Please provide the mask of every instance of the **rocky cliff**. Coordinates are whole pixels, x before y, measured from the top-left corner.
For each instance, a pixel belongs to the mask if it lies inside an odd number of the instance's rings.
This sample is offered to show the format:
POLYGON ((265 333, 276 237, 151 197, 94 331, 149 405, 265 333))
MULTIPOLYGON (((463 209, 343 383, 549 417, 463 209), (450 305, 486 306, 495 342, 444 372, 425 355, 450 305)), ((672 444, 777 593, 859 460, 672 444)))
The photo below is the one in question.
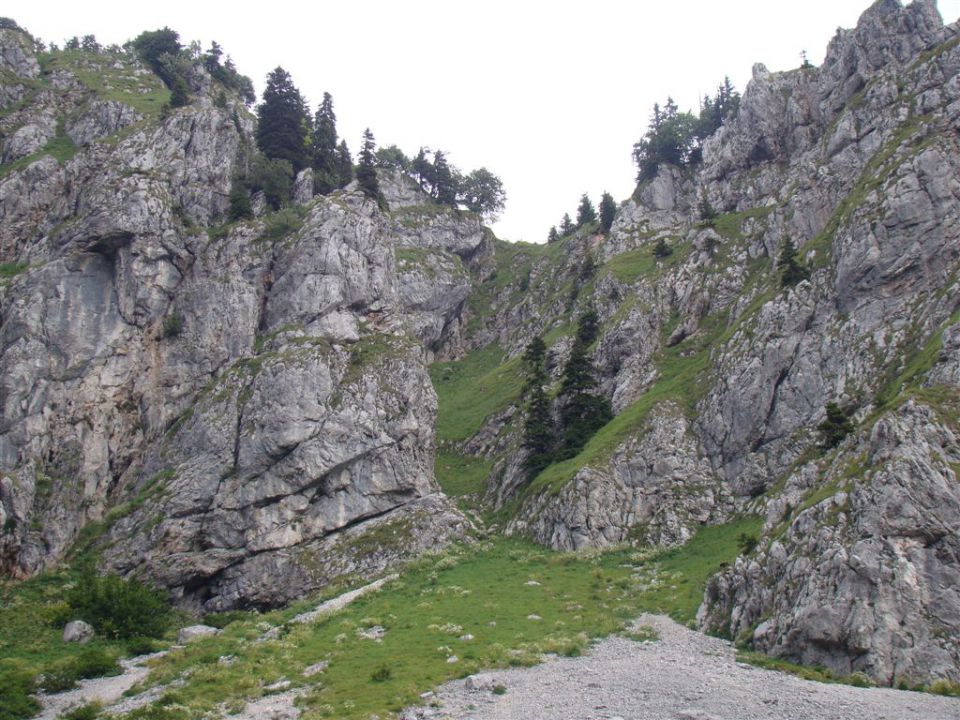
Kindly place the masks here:
POLYGON ((237 97, 215 103, 211 79, 194 70, 190 106, 160 114, 166 90, 155 76, 128 56, 63 54, 41 66, 25 33, 1 29, 0 195, 2 423, 0 427, 0 564, 9 574, 26 576, 85 548, 97 547, 104 568, 152 577, 189 605, 212 609, 279 604, 348 573, 371 570, 464 535, 470 524, 437 489, 433 458, 444 483, 467 471, 482 478, 474 501, 493 511, 502 529, 557 548, 684 544, 701 526, 748 514, 765 518, 761 536, 743 539, 743 555, 709 584, 699 624, 781 657, 866 674, 884 683, 960 682, 960 444, 960 34, 943 24, 932 1, 878 0, 851 31, 837 31, 823 65, 774 74, 757 65, 736 115, 704 143, 702 163, 684 168, 665 166, 621 205, 609 234, 591 225, 547 247, 497 242, 472 214, 436 207, 402 176, 382 176, 388 211, 349 189, 315 198, 301 177, 294 207, 250 221, 226 223, 231 178, 251 145, 252 120, 237 97), (595 307, 602 327, 590 351, 598 388, 616 414, 580 452, 529 478, 524 474, 522 352, 533 335, 546 339, 551 394, 571 351, 576 318, 595 307), (818 430, 831 405, 843 410, 851 430, 835 447, 818 430), (810 277, 784 284, 780 258, 789 239, 810 277))
POLYGON ((5 163, 0 181, 0 246, 5 264, 0 300, 3 419, 0 429, 0 555, 5 573, 29 575, 57 561, 78 544, 102 548, 104 567, 148 576, 177 592, 183 603, 215 608, 283 603, 346 573, 379 569, 388 562, 463 537, 469 525, 438 493, 433 476, 433 428, 437 402, 424 367, 433 347, 455 330, 455 314, 470 288, 464 262, 490 242, 476 217, 429 210, 425 219, 402 201, 424 202, 397 180, 386 187, 397 214, 384 214, 357 192, 338 193, 260 220, 223 226, 234 169, 251 143, 252 118, 237 98, 215 104, 210 79, 196 68, 190 106, 159 114, 166 90, 157 78, 128 55, 64 53, 42 75, 27 35, 10 29, 0 31, 7 108, 0 123, 5 163), (366 538, 374 528, 378 537, 398 536, 383 548, 366 538))
POLYGON ((684 543, 700 526, 747 513, 767 518, 760 541, 710 585, 700 617, 703 626, 787 659, 824 664, 843 673, 860 672, 887 683, 960 678, 960 606, 956 592, 960 491, 957 481, 957 333, 960 328, 960 153, 960 54, 955 26, 944 27, 932 2, 879 1, 864 13, 856 29, 836 33, 823 66, 774 74, 757 65, 737 115, 705 143, 702 165, 681 169, 666 166, 621 207, 610 234, 583 231, 551 248, 499 247, 503 259, 474 295, 474 347, 496 342, 508 357, 519 355, 532 334, 544 334, 551 349, 554 380, 569 351, 573 322, 587 307, 596 307, 604 327, 592 353, 599 387, 618 415, 575 458, 551 465, 529 483, 522 473, 522 398, 509 398, 458 449, 493 463, 485 500, 500 509, 508 530, 563 550, 634 541, 652 545, 684 543), (836 449, 824 448, 819 427, 831 402, 851 416, 855 431, 836 449), (811 275, 797 285, 783 284, 777 262, 789 238, 811 275), (661 259, 651 252, 661 239, 674 253, 661 259))

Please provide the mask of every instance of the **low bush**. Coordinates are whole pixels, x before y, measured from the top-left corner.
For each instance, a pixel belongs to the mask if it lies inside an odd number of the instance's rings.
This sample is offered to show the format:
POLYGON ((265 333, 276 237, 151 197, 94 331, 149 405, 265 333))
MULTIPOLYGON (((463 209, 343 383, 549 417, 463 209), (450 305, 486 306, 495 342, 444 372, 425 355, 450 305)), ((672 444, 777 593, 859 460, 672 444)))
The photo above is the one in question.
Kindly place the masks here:
POLYGON ((160 637, 168 627, 170 620, 170 610, 168 602, 161 592, 134 579, 125 579, 115 575, 97 576, 90 571, 83 575, 77 585, 68 592, 67 601, 80 617, 91 624, 102 637, 121 639, 137 637, 160 637))
POLYGON ((30 695, 34 690, 34 679, 32 673, 11 661, 0 661, 0 720, 20 720, 31 717, 41 709, 39 703, 30 695))

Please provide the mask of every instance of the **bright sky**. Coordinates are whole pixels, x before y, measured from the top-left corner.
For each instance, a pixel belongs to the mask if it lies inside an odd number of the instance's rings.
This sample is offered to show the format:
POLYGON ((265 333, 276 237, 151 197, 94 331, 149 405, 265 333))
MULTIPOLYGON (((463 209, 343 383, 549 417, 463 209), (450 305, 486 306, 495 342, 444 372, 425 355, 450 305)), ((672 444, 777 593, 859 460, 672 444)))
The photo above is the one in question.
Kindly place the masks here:
MULTIPOLYGON (((314 110, 326 90, 333 96, 339 131, 355 154, 364 128, 370 126, 380 145, 397 144, 410 156, 422 145, 442 149, 463 172, 483 165, 501 177, 508 193, 507 209, 493 229, 504 239, 543 242, 551 224, 558 224, 565 211, 573 217, 581 194, 587 191, 596 205, 604 189, 621 201, 634 190, 633 145, 644 133, 653 103, 672 95, 681 109, 697 109, 698 98, 713 91, 727 74, 742 92, 757 61, 776 71, 798 67, 803 50, 818 65, 837 27, 852 27, 870 0, 806 0, 800 3, 765 0, 674 0, 670 2, 628 2, 621 0, 526 2, 519 0, 375 0, 276 4, 172 0, 141 2, 5 0, 1 12, 47 42, 93 33, 102 44, 122 43, 144 31, 168 26, 180 33, 181 42, 217 40, 261 92, 267 72, 282 64, 314 110)), ((960 0, 939 0, 940 11, 948 23, 960 17, 960 0)))

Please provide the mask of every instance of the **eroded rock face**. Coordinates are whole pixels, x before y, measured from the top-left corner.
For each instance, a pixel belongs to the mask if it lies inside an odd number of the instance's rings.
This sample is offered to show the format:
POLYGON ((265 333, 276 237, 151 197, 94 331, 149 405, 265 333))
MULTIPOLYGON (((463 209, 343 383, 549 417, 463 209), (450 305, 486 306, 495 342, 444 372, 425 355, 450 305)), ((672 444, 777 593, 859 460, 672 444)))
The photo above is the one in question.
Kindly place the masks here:
POLYGON ((760 650, 796 661, 824 665, 844 675, 859 671, 883 683, 928 681, 930 677, 959 680, 960 652, 955 641, 960 625, 959 565, 960 489, 956 475, 960 449, 955 431, 931 410, 912 401, 882 417, 869 432, 844 445, 818 483, 821 500, 804 509, 811 472, 806 468, 788 479, 786 497, 801 504, 799 513, 787 511, 782 500, 768 503, 766 532, 770 543, 752 557, 742 558, 712 581, 699 620, 707 627, 749 640, 760 650), (865 475, 850 479, 850 467, 864 467, 865 475))
MULTIPOLYGON (((591 305, 605 326, 592 354, 598 389, 624 418, 605 430, 604 449, 548 485, 523 478, 522 406, 492 416, 463 450, 496 461, 486 498, 498 507, 520 500, 508 530, 563 549, 631 542, 681 544, 701 526, 762 509, 770 516, 758 551, 721 576, 707 597, 702 620, 711 630, 752 635, 755 647, 796 661, 819 662, 843 672, 861 671, 882 682, 921 682, 958 676, 954 618, 960 605, 949 587, 960 567, 953 546, 960 530, 960 503, 948 484, 956 446, 944 434, 960 432, 953 403, 958 391, 956 312, 960 309, 960 160, 955 139, 960 123, 960 60, 955 27, 943 27, 932 2, 879 1, 866 12, 855 30, 838 32, 823 66, 773 74, 757 65, 737 115, 705 143, 703 163, 686 176, 668 167, 621 206, 609 235, 576 238, 530 266, 528 293, 507 289, 492 297, 493 319, 469 339, 479 348, 494 339, 511 355, 519 355, 531 336, 559 330, 591 305), (860 461, 859 450, 844 451, 843 462, 820 449, 819 426, 831 401, 846 407, 865 431, 898 437, 890 460, 860 461), (789 237, 810 278, 784 288, 777 262, 789 237), (850 489, 832 506, 813 501, 846 471, 850 489), (652 250, 662 239, 674 253, 654 260, 652 250), (720 216, 705 223, 700 216, 704 201, 720 216), (550 288, 565 284, 574 290, 559 298, 550 288), (913 398, 909 414, 892 411, 913 398)), ((570 345, 564 337, 550 345, 551 377, 556 379, 570 345)))
MULTIPOLYGON (((0 249, 16 272, 0 291, 3 417, 0 426, 0 563, 7 574, 26 576, 58 562, 85 526, 101 520, 103 568, 147 577, 170 589, 184 606, 212 609, 281 604, 347 573, 376 571, 424 550, 436 550, 465 535, 470 524, 437 493, 433 471, 436 398, 424 366, 432 345, 457 336, 456 316, 471 284, 460 257, 474 257, 489 242, 477 219, 424 209, 403 215, 384 214, 358 192, 313 198, 309 172, 297 181, 300 214, 233 225, 215 234, 202 228, 224 222, 235 165, 252 140, 250 115, 234 100, 212 104, 210 79, 191 85, 197 102, 158 118, 147 118, 121 103, 101 101, 61 71, 35 101, 76 147, 64 162, 41 153, 40 158, 0 180, 0 249), (409 261, 436 259, 435 270, 409 261)), ((32 105, 3 121, 27 123, 32 105)))

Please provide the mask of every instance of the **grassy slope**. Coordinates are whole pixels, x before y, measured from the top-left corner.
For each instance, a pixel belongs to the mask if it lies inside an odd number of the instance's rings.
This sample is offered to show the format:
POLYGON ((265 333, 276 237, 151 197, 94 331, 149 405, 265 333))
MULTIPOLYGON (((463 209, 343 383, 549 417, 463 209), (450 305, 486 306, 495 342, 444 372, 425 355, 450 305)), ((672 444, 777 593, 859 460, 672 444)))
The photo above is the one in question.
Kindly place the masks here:
POLYGON ((363 599, 312 626, 293 626, 280 641, 251 644, 263 629, 262 621, 281 622, 294 611, 254 617, 230 624, 223 635, 175 651, 156 666, 150 682, 167 682, 193 668, 185 686, 174 691, 167 702, 196 711, 210 708, 227 698, 229 707, 239 707, 239 699, 262 696, 263 687, 283 678, 312 688, 305 701, 306 717, 368 718, 371 713, 383 714, 419 701, 419 694, 444 681, 488 667, 536 663, 543 651, 578 655, 590 640, 623 629, 624 623, 643 610, 667 612, 683 623, 693 620, 707 577, 736 556, 737 535, 759 529, 759 519, 744 519, 728 525, 706 528, 684 548, 657 554, 623 550, 585 555, 555 553, 521 541, 498 539, 419 562, 381 593, 363 599), (387 630, 381 643, 359 637, 358 632, 376 624, 387 630), (322 660, 331 663, 324 673, 304 679, 302 669, 322 660), (237 658, 229 667, 217 661, 226 654, 237 658))

